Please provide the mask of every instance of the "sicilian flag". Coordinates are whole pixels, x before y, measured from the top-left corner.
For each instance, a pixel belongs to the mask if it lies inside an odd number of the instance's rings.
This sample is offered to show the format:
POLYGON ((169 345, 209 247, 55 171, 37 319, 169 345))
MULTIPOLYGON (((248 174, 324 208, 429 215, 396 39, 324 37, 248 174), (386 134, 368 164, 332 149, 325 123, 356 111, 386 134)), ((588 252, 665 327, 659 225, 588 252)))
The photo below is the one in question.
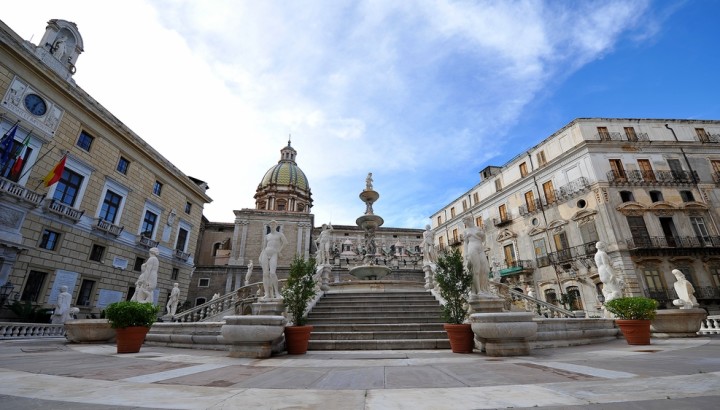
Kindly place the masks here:
POLYGON ((44 179, 45 186, 48 187, 59 181, 63 173, 65 166, 67 155, 66 153, 59 162, 44 179))
POLYGON ((11 170, 10 175, 12 177, 19 175, 22 169, 24 160, 25 153, 30 141, 30 134, 25 139, 23 143, 16 152, 15 157, 15 162, 11 170))
POLYGON ((15 136, 18 127, 17 123, 12 127, 5 133, 0 143, 0 148, 2 151, 2 155, 0 158, 0 166, 4 166, 7 162, 9 160, 15 136))

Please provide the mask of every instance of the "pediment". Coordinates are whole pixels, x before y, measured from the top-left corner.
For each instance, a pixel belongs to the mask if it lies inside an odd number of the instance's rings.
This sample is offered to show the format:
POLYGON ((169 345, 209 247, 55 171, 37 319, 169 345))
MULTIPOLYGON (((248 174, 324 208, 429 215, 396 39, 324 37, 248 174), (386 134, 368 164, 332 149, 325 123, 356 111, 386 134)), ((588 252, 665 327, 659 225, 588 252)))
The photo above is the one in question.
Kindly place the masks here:
POLYGON ((677 206, 673 205, 673 204, 666 201, 659 201, 654 203, 648 208, 651 210, 676 210, 677 206))
POLYGON ((512 231, 508 229, 504 229, 499 232, 499 233, 496 238, 496 242, 500 242, 517 237, 517 235, 512 231))
POLYGON ((595 210, 587 210, 583 209, 574 214, 571 218, 572 220, 577 222, 579 224, 583 224, 592 221, 597 213, 597 211, 595 210))
POLYGON ((708 210, 708 206, 704 203, 696 201, 690 201, 683 204, 681 208, 688 210, 696 210, 701 211, 708 210))
POLYGON ((549 223, 547 228, 548 230, 552 230, 555 232, 560 232, 563 228, 564 226, 568 224, 568 220, 558 219, 551 222, 549 223))
POLYGON ((638 216, 643 214, 648 209, 643 205, 634 201, 628 201, 630 202, 625 202, 619 205, 616 210, 624 215, 629 216, 638 216))
POLYGON ((546 228, 543 226, 537 226, 532 228, 531 228, 528 233, 528 235, 532 236, 540 234, 546 231, 546 228))

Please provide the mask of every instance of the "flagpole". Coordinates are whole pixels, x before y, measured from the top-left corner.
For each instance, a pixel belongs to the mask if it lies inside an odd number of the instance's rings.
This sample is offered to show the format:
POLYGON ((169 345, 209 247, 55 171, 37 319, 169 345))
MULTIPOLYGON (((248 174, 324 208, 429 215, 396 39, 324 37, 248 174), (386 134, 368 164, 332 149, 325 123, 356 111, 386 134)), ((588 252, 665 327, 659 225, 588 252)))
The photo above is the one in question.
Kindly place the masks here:
MULTIPOLYGON (((39 162, 41 159, 52 151, 51 149, 47 149, 49 150, 41 157, 37 159, 35 163, 39 162)), ((44 179, 40 179, 40 183, 35 187, 34 191, 36 191, 41 186, 44 181, 44 179)), ((69 154, 69 151, 64 151, 66 152, 62 155, 65 156, 69 154)), ((61 159, 62 161, 62 157, 61 155, 61 159)), ((54 170, 54 165, 53 168, 54 170)))

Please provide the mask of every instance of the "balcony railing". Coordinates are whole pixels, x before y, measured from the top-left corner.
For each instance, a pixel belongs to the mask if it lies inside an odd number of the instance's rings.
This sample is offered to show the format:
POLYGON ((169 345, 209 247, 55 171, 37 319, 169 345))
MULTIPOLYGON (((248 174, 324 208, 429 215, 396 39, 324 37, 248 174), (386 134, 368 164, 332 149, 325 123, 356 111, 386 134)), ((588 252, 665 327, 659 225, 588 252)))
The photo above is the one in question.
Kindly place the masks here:
POLYGON ((112 223, 101 218, 98 218, 95 225, 93 227, 94 229, 102 231, 110 234, 117 237, 121 234, 125 227, 112 224, 112 223))
POLYGON ((522 273, 528 273, 533 271, 533 264, 531 260, 515 260, 500 266, 498 271, 501 277, 509 276, 522 273))
POLYGON ((720 143, 720 134, 706 134, 702 136, 698 134, 698 139, 700 142, 707 143, 720 143))
POLYGON ((186 261, 189 259, 190 255, 190 254, 183 251, 179 249, 175 249, 174 252, 174 257, 181 260, 186 261))
POLYGON ((550 263, 548 265, 547 261, 540 261, 541 258, 537 258, 538 267, 547 266, 550 264, 560 264, 569 262, 580 259, 592 259, 597 250, 595 246, 596 241, 592 241, 578 246, 562 249, 547 255, 547 257, 550 263))
POLYGON ((589 189, 590 185, 586 177, 581 177, 568 183, 555 190, 555 201, 564 201, 569 199, 589 189))
POLYGON ((146 247, 150 248, 157 247, 159 243, 158 241, 155 241, 143 235, 140 235, 139 238, 138 243, 146 247))
POLYGON ((659 185, 682 184, 689 184, 700 180, 696 171, 691 172, 687 171, 669 171, 665 170, 653 171, 642 171, 638 170, 620 171, 611 170, 606 173, 609 184, 624 185, 638 185, 642 184, 659 185))
POLYGON ((501 216, 497 218, 493 218, 493 222, 494 226, 499 227, 507 225, 511 223, 512 223, 512 219, 508 216, 510 215, 504 215, 506 216, 501 216))
MULTIPOLYGON (((645 293, 651 298, 663 303, 670 302, 678 298, 677 294, 674 289, 658 289, 650 290, 645 287, 645 293)), ((720 287, 712 286, 699 286, 695 288, 695 297, 699 300, 720 300, 720 287)))
POLYGON ((599 133, 595 135, 596 139, 603 141, 617 141, 640 142, 645 142, 649 141, 649 137, 647 133, 637 133, 633 135, 629 135, 618 132, 610 132, 608 133, 599 133))
POLYGON ((538 268, 549 266, 551 265, 551 261, 550 260, 549 255, 544 255, 536 258, 536 263, 538 268))
POLYGON ((83 215, 85 211, 83 209, 82 211, 71 207, 55 199, 51 199, 48 201, 46 201, 45 209, 51 213, 67 218, 71 220, 76 223, 80 220, 83 215))
POLYGON ((663 236, 661 237, 652 237, 630 238, 625 240, 629 250, 642 249, 680 248, 695 248, 720 247, 720 236, 692 236, 688 237, 670 236, 663 236))
POLYGON ((45 195, 42 195, 34 191, 28 189, 23 186, 4 178, 0 178, 0 195, 6 194, 15 198, 16 199, 34 206, 39 206, 45 197, 45 195))

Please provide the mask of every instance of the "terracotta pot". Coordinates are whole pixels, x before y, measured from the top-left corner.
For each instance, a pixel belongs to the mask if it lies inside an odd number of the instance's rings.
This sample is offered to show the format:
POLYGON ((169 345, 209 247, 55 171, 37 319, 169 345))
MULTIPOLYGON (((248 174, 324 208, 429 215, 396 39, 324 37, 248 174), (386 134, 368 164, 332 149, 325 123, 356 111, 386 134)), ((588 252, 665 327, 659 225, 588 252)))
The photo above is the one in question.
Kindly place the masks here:
POLYGON ((650 345, 650 330, 651 320, 632 320, 616 319, 616 323, 624 336, 628 344, 633 345, 650 345))
POLYGON ((117 353, 135 353, 139 352, 141 347, 150 328, 142 326, 133 326, 135 327, 120 328, 116 329, 116 339, 117 353))
POLYGON ((308 325, 305 326, 291 326, 285 327, 285 337, 288 354, 296 355, 299 354, 305 354, 307 351, 311 332, 314 326, 308 325))
POLYGON ((472 353, 474 348, 474 333, 471 327, 471 324, 444 324, 444 328, 448 335, 452 352, 455 353, 472 353))

